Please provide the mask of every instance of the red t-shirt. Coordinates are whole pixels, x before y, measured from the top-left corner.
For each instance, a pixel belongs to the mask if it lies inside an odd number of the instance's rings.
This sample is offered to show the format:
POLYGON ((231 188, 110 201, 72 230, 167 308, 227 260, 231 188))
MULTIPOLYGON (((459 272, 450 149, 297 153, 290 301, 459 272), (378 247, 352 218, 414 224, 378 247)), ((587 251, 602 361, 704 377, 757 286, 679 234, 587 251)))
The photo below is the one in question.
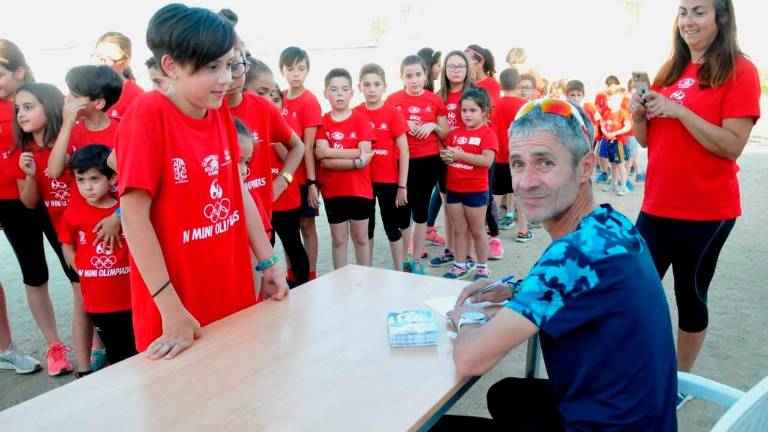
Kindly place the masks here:
POLYGON ((596 136, 600 136, 599 129, 598 131, 601 118, 599 114, 597 109, 594 104, 588 102, 582 103, 582 107, 588 116, 593 126, 593 130, 595 131, 596 136))
POLYGON ((496 130, 499 147, 496 156, 496 163, 509 163, 510 150, 509 149, 509 129, 519 110, 528 100, 514 96, 505 96, 500 98, 494 110, 495 116, 495 121, 494 125, 496 130))
POLYGON ((68 152, 71 154, 84 146, 91 144, 102 144, 112 149, 114 148, 114 142, 119 123, 116 119, 111 119, 109 126, 102 130, 94 131, 87 128, 84 121, 78 122, 72 129, 69 142, 70 146, 68 152))
MULTIPOLYGON (((227 108, 209 109, 204 119, 196 119, 185 115, 162 93, 152 91, 139 96, 121 124, 117 134, 116 146, 119 171, 118 182, 121 196, 133 188, 147 191, 152 198, 150 217, 162 251, 170 278, 184 306, 203 326, 254 304, 255 296, 240 177, 237 166, 240 152, 232 118, 227 108)), ((162 333, 161 318, 150 293, 158 290, 159 286, 147 287, 133 260, 131 266, 131 295, 137 350, 142 351, 162 333)))
MULTIPOLYGON (((306 128, 315 127, 319 127, 322 123, 322 113, 320 105, 314 94, 306 88, 300 95, 292 99, 288 97, 288 90, 283 90, 283 108, 282 113, 288 124, 299 137, 302 141, 304 138, 304 132, 306 128)), ((294 178, 294 183, 299 184, 304 184, 307 178, 304 162, 302 161, 296 171, 294 178)))
POLYGON ((121 120, 125 115, 128 109, 137 97, 144 93, 144 90, 133 81, 134 80, 124 79, 122 90, 119 100, 108 110, 108 116, 113 119, 121 120))
MULTIPOLYGON (((358 112, 352 111, 350 116, 345 120, 338 122, 333 119, 330 112, 324 115, 322 124, 318 131, 318 139, 326 139, 332 149, 357 149, 360 142, 365 141, 373 142, 375 138, 373 131, 367 118, 358 112)), ((339 170, 320 168, 319 173, 320 189, 324 199, 339 197, 359 197, 373 199, 370 164, 361 169, 339 170)))
MULTIPOLYGON (((687 220, 711 221, 732 219, 741 215, 740 193, 737 175, 739 168, 735 161, 717 156, 705 149, 676 118, 655 117, 651 112, 648 127, 648 157, 647 176, 642 211, 655 216, 687 220)), ((697 70, 699 65, 690 63, 676 83, 666 87, 652 89, 689 109, 710 123, 720 126, 725 118, 751 117, 755 122, 760 116, 760 85, 757 71, 751 61, 742 56, 736 58, 734 76, 719 87, 702 89, 698 84, 697 70)))
POLYGON ((496 107, 498 103, 501 96, 501 87, 499 83, 495 78, 490 76, 485 76, 487 77, 477 82, 476 85, 478 87, 484 88, 488 93, 492 103, 492 107, 496 107))
MULTIPOLYGON (((603 91, 597 93, 595 97, 594 105, 599 115, 602 116, 604 112, 607 108, 607 94, 603 91)), ((599 140, 602 138, 602 132, 599 127, 596 130, 596 139, 599 140)))
MULTIPOLYGON (((447 189, 451 192, 460 193, 487 192, 489 188, 488 167, 480 167, 461 161, 457 161, 450 164, 447 171, 447 189)), ((446 147, 458 147, 462 152, 474 154, 481 154, 483 150, 489 150, 498 151, 498 142, 496 134, 489 126, 484 125, 474 130, 463 128, 451 132, 446 141, 446 147)))
POLYGON ((399 151, 396 144, 395 139, 409 130, 408 126, 401 114, 394 106, 385 104, 377 109, 371 110, 366 107, 365 102, 353 109, 358 113, 363 114, 369 121, 375 136, 375 141, 373 145, 373 151, 375 155, 370 163, 371 179, 373 183, 399 183, 399 151))
MULTIPOLYGON (((51 152, 50 148, 40 146, 36 143, 30 143, 25 150, 32 152, 36 167, 35 178, 39 196, 45 205, 53 226, 57 228, 64 213, 72 200, 72 193, 76 193, 74 180, 71 170, 66 169, 58 179, 53 179, 48 176, 47 171, 48 161, 51 152)), ((25 179, 25 175, 18 166, 18 153, 15 161, 17 165, 15 177, 18 179, 25 179)))
POLYGON ((463 94, 463 90, 460 91, 448 92, 446 105, 447 119, 450 131, 464 127, 464 124, 461 115, 461 108, 459 103, 460 99, 463 94))
POLYGON ((14 104, 12 100, 4 100, 0 99, 0 200, 15 199, 19 199, 19 193, 15 174, 18 169, 18 153, 14 146, 15 140, 13 128, 13 123, 15 119, 14 104))
POLYGON ((238 106, 230 108, 231 115, 241 120, 251 131, 253 135, 253 154, 248 169, 248 175, 245 181, 246 187, 252 195, 259 195, 268 218, 262 221, 266 224, 270 223, 272 210, 273 192, 271 168, 272 169, 271 142, 286 142, 290 140, 293 132, 286 122, 278 108, 270 101, 258 96, 244 92, 242 101, 238 106))
POLYGON ((102 220, 112 215, 119 206, 119 202, 108 208, 97 208, 90 205, 84 199, 71 205, 65 212, 57 231, 60 243, 73 246, 75 253, 75 263, 80 281, 84 308, 89 313, 107 313, 130 310, 131 305, 129 269, 129 251, 124 238, 122 248, 116 242, 112 251, 102 242, 93 247, 96 236, 92 229, 102 220))
MULTIPOLYGON (((272 207, 273 211, 290 211, 299 208, 301 204, 301 199, 298 181, 294 177, 294 180, 278 198, 278 199, 274 201, 272 207)), ((277 177, 284 167, 284 163, 275 149, 275 143, 271 143, 270 145, 272 156, 271 176, 273 180, 277 177)))
MULTIPOLYGON (((440 97, 429 91, 425 91, 420 96, 412 96, 401 90, 389 96, 386 103, 395 106, 403 115, 407 121, 416 121, 419 125, 429 123, 437 123, 437 118, 448 116, 445 105, 440 97)), ((421 140, 407 133, 409 148, 410 159, 418 159, 439 154, 440 140, 436 133, 432 132, 425 139, 421 140)))
MULTIPOLYGON (((610 133, 624 128, 626 122, 632 122, 630 113, 622 108, 617 111, 611 111, 609 110, 605 111, 602 118, 603 132, 610 133)), ((615 137, 614 139, 626 144, 627 140, 627 137, 631 135, 631 132, 626 132, 615 137)))

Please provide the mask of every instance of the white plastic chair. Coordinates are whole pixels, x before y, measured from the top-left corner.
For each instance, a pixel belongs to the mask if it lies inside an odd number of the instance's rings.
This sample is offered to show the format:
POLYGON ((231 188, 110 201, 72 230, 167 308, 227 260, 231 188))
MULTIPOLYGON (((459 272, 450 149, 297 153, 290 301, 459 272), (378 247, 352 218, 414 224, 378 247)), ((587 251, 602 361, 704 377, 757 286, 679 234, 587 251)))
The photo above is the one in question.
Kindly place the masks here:
POLYGON ((716 404, 729 409, 713 427, 712 432, 768 432, 768 376, 763 379, 746 393, 733 388, 699 376, 683 372, 678 372, 678 391, 716 404))

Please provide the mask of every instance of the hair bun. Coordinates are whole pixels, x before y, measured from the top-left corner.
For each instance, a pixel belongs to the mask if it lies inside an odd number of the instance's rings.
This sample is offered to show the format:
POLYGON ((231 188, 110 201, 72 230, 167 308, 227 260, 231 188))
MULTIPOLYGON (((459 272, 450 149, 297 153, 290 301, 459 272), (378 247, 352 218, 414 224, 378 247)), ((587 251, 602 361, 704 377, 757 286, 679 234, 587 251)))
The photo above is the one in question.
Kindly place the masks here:
POLYGON ((224 8, 220 10, 218 14, 222 17, 230 22, 233 26, 237 25, 239 19, 237 14, 233 11, 232 10, 227 8, 224 8))

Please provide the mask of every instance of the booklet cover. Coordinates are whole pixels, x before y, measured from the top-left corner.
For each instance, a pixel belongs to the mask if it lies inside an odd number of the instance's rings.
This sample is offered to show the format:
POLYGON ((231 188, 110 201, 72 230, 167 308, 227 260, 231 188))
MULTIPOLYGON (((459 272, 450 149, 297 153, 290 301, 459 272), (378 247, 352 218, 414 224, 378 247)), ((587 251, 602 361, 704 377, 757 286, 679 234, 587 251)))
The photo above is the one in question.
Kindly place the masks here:
POLYGON ((388 312, 389 342, 391 347, 431 346, 437 344, 437 335, 438 331, 436 322, 432 311, 428 309, 423 310, 397 311, 388 312))

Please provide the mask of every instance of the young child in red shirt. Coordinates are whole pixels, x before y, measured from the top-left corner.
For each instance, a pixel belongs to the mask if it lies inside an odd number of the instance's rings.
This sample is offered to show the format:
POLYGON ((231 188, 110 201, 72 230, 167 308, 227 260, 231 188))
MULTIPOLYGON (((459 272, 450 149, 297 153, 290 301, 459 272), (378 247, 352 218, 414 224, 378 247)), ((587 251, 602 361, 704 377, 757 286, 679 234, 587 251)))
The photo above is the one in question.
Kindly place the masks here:
MULTIPOLYGON (((83 305, 105 347, 107 360, 111 365, 136 354, 131 311, 129 268, 129 250, 121 240, 112 245, 103 240, 97 241, 94 228, 103 218, 112 215, 119 207, 118 201, 109 192, 116 182, 115 172, 106 165, 111 149, 101 144, 92 144, 82 147, 74 152, 69 162, 79 193, 83 199, 72 202, 63 215, 58 231, 64 255, 69 265, 76 270, 79 277, 83 305)), ((91 372, 78 371, 78 378, 91 372)))
POLYGON ((424 89, 427 78, 427 68, 420 56, 411 55, 404 58, 400 66, 401 78, 405 85, 405 89, 388 96, 387 103, 396 107, 404 116, 409 126, 407 134, 410 158, 407 184, 408 200, 414 222, 412 232, 414 257, 412 273, 423 274, 424 270, 420 260, 420 253, 425 247, 426 224, 428 217, 428 209, 432 191, 445 169, 440 160, 439 153, 441 144, 440 140, 447 137, 449 130, 445 105, 440 97, 424 89))
POLYGON ((351 233, 357 265, 371 266, 371 253, 368 236, 368 220, 372 211, 373 195, 369 164, 374 157, 371 146, 375 138, 369 121, 364 115, 350 109, 349 105, 354 92, 351 75, 345 69, 334 68, 325 77, 325 95, 331 106, 331 111, 325 114, 318 135, 315 152, 317 158, 320 162, 319 180, 332 237, 332 254, 334 269, 344 267, 347 263, 347 243, 351 233))
POLYGON ((302 199, 300 226, 302 236, 309 260, 309 280, 316 278, 316 270, 318 251, 318 239, 315 219, 319 214, 318 209, 320 205, 316 173, 316 165, 314 149, 317 130, 322 122, 322 111, 315 95, 303 86, 310 69, 310 59, 305 50, 297 47, 288 47, 282 51, 279 60, 279 65, 282 75, 288 83, 289 88, 283 92, 283 113, 288 123, 303 141, 305 145, 304 163, 300 165, 296 173, 296 181, 300 185, 301 201, 302 199))
MULTIPOLYGON (((475 280, 490 278, 490 271, 487 266, 488 248, 488 240, 485 225, 486 210, 489 203, 489 170, 494 161, 498 146, 497 133, 486 124, 491 105, 490 99, 485 89, 470 89, 465 91, 460 101, 463 122, 465 126, 451 132, 440 155, 444 163, 448 164, 446 206, 453 225, 456 257, 468 256, 467 231, 471 234, 475 246, 477 258, 475 280)), ((468 277, 470 270, 466 263, 454 262, 452 269, 443 276, 452 279, 468 277)))
POLYGON ((171 84, 167 94, 149 92, 139 96, 121 123, 116 142, 121 206, 125 233, 133 258, 131 265, 131 295, 137 351, 146 351, 149 359, 172 358, 191 346, 203 326, 254 304, 256 300, 249 247, 260 263, 255 268, 262 273, 262 291, 278 300, 287 294, 284 270, 277 262, 252 197, 244 189, 237 166, 241 153, 230 111, 222 103, 238 61, 234 54, 235 33, 230 23, 210 10, 171 3, 156 12, 150 21, 147 33, 148 44, 171 84))
POLYGON ((622 91, 608 91, 606 104, 607 108, 601 115, 601 127, 603 138, 601 144, 602 154, 607 157, 611 165, 611 183, 602 189, 607 192, 614 192, 619 196, 625 196, 628 192, 627 182, 628 174, 626 163, 628 159, 626 147, 626 134, 631 131, 632 125, 630 113, 621 106, 625 98, 622 91))
MULTIPOLYGON (((383 97, 387 87, 384 69, 376 64, 367 64, 361 68, 358 86, 366 101, 353 109, 368 118, 375 135, 373 146, 374 157, 370 165, 371 176, 374 194, 378 202, 383 225, 389 242, 395 271, 404 270, 404 261, 410 241, 410 209, 407 204, 407 185, 409 152, 406 134, 409 128, 402 115, 396 108, 384 102, 383 97)), ((375 204, 369 218, 368 236, 372 255, 375 223, 375 204)))

